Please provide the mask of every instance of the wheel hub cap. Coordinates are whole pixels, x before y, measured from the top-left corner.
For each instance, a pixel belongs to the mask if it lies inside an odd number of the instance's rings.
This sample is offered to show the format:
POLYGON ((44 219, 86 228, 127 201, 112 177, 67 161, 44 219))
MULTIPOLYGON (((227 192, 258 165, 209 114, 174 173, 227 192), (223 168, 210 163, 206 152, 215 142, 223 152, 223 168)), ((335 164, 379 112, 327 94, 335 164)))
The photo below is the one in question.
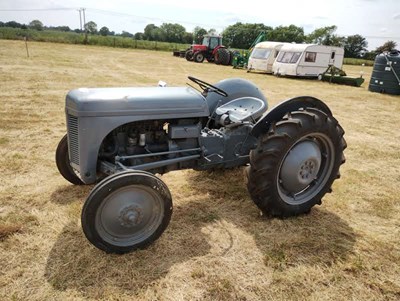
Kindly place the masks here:
POLYGON ((304 141, 297 144, 290 150, 283 162, 280 173, 280 181, 283 188, 290 193, 298 193, 304 189, 316 179, 321 163, 321 153, 320 149, 316 143, 310 140, 304 141))
POLYGON ((129 228, 139 224, 142 220, 143 216, 142 211, 140 207, 136 205, 132 205, 126 207, 122 209, 118 218, 120 222, 121 226, 129 228))

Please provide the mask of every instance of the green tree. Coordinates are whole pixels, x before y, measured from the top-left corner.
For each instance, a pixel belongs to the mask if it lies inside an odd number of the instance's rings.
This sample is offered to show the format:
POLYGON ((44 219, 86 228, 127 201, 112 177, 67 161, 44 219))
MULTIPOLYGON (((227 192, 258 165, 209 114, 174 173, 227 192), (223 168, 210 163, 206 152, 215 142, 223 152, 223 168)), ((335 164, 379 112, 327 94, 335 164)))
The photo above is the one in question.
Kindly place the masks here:
POLYGON ((201 27, 197 26, 196 26, 193 31, 194 43, 197 44, 201 44, 202 42, 203 36, 207 34, 207 30, 201 27))
POLYGON ((376 48, 375 52, 378 54, 384 52, 389 52, 397 48, 397 43, 391 40, 389 40, 382 45, 376 48))
POLYGON ((110 34, 110 30, 105 26, 103 26, 99 31, 100 35, 105 36, 109 35, 110 34))
POLYGON ((155 40, 156 30, 159 29, 156 25, 152 24, 148 24, 144 29, 144 37, 142 37, 146 40, 155 40))
POLYGON ((365 53, 367 49, 368 43, 366 40, 366 38, 360 35, 356 34, 357 35, 348 36, 345 40, 344 47, 345 53, 345 57, 355 58, 359 58, 360 57, 365 53))
POLYGON ((337 26, 334 25, 315 29, 314 31, 307 36, 306 41, 310 43, 318 44, 323 45, 330 45, 339 46, 338 44, 342 43, 343 42, 343 38, 336 35, 333 33, 337 30, 337 26))
POLYGON ((193 33, 185 32, 183 39, 183 41, 182 42, 186 44, 192 44, 192 43, 194 39, 193 33))
POLYGON ((124 37, 128 37, 131 38, 135 36, 131 33, 126 31, 122 31, 122 34, 121 32, 120 36, 124 37))
POLYGON ((134 34, 134 39, 137 40, 143 40, 144 38, 144 33, 140 32, 138 32, 134 34))
POLYGON ((56 27, 52 27, 50 28, 58 31, 68 32, 72 30, 67 26, 58 26, 56 27))
POLYGON ((293 25, 285 26, 279 26, 275 28, 270 32, 268 36, 268 40, 272 41, 287 42, 303 43, 305 40, 304 30, 302 27, 298 27, 292 24, 293 25))
POLYGON ((85 30, 91 34, 96 34, 97 32, 97 24, 95 22, 91 21, 87 22, 84 26, 85 30))
POLYGON ((41 31, 43 30, 43 23, 39 20, 34 20, 29 23, 29 27, 36 30, 41 31))
POLYGON ((5 23, 4 22, 4 27, 20 28, 22 28, 22 27, 24 24, 19 23, 15 21, 10 21, 5 23))
POLYGON ((182 43, 184 41, 184 37, 186 33, 186 29, 181 25, 176 23, 163 23, 160 27, 161 32, 162 31, 163 35, 162 40, 168 42, 178 43, 182 43))
POLYGON ((266 32, 268 37, 268 33, 272 30, 272 28, 263 24, 259 23, 245 23, 237 22, 236 24, 228 26, 222 33, 223 37, 223 44, 230 47, 242 49, 248 49, 257 37, 262 31, 266 32))

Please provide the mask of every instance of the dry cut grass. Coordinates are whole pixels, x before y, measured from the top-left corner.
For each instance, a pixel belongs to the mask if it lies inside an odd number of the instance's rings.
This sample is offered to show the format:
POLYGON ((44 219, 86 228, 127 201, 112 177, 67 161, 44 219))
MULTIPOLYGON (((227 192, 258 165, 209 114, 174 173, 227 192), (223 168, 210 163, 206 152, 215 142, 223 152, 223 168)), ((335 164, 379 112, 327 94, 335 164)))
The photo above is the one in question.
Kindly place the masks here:
MULTIPOLYGON (((278 78, 206 63, 200 64, 191 63, 167 53, 40 43, 30 43, 31 58, 26 58, 23 41, 0 41, 0 300, 318 300, 400 300, 400 201, 400 182, 399 121, 400 97, 367 92, 368 81, 360 88, 341 86, 316 81, 278 78), (178 171, 161 176, 170 188, 174 201, 174 212, 170 226, 161 238, 148 249, 122 256, 108 255, 90 245, 82 233, 79 221, 82 204, 92 187, 75 187, 67 183, 57 172, 54 160, 54 151, 59 140, 65 134, 64 97, 68 90, 79 87, 132 86, 150 86, 162 79, 172 85, 184 85, 189 74, 213 82, 230 77, 242 77, 253 81, 261 88, 273 105, 284 99, 300 95, 312 95, 324 100, 344 127, 348 144, 346 152, 347 162, 342 169, 342 178, 334 184, 334 193, 325 197, 322 205, 313 209, 309 215, 284 220, 263 218, 247 194, 241 169, 219 172, 178 171)), ((357 75, 361 67, 345 66, 347 73, 357 75)), ((369 79, 372 68, 364 67, 365 77, 369 79)))

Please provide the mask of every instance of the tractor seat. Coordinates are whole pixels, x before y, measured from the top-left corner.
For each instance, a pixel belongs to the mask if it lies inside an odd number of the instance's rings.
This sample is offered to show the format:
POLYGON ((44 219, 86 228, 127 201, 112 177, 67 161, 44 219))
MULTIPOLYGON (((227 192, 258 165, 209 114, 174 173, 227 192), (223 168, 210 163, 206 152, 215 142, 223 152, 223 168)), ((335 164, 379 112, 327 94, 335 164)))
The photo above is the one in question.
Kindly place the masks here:
POLYGON ((262 115, 266 108, 266 103, 259 98, 251 97, 242 97, 230 101, 227 103, 217 108, 215 112, 216 112, 218 122, 222 125, 242 123, 251 119, 255 120, 262 115))

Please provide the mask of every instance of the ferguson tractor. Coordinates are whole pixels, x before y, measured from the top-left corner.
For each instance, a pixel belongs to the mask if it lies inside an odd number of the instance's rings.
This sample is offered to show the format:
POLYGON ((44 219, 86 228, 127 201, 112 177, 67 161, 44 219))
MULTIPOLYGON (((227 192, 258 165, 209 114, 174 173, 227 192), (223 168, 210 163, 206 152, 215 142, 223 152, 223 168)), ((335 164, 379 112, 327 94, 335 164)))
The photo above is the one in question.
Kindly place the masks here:
POLYGON ((214 62, 217 64, 230 65, 233 57, 231 52, 222 45, 222 36, 210 36, 208 35, 203 37, 203 41, 202 44, 193 44, 190 48, 186 50, 185 54, 185 58, 189 61, 193 61, 198 63, 202 63, 206 58, 208 62, 214 62))
POLYGON ((113 253, 124 253, 148 246, 161 235, 169 223, 172 212, 172 196, 166 184, 156 175, 170 171, 191 168, 196 170, 223 169, 245 166, 248 190, 252 200, 264 214, 282 218, 308 213, 314 205, 319 204, 326 193, 331 191, 332 184, 340 175, 339 168, 345 161, 343 151, 346 147, 343 130, 326 104, 314 97, 302 96, 286 100, 267 112, 267 100, 257 86, 246 80, 236 78, 223 80, 214 84, 189 76, 189 80, 200 86, 199 90, 191 86, 183 87, 98 88, 73 90, 68 93, 65 106, 67 133, 60 141, 56 151, 56 163, 59 171, 66 180, 76 185, 95 184, 83 207, 81 218, 83 231, 90 242, 99 249, 113 253))

